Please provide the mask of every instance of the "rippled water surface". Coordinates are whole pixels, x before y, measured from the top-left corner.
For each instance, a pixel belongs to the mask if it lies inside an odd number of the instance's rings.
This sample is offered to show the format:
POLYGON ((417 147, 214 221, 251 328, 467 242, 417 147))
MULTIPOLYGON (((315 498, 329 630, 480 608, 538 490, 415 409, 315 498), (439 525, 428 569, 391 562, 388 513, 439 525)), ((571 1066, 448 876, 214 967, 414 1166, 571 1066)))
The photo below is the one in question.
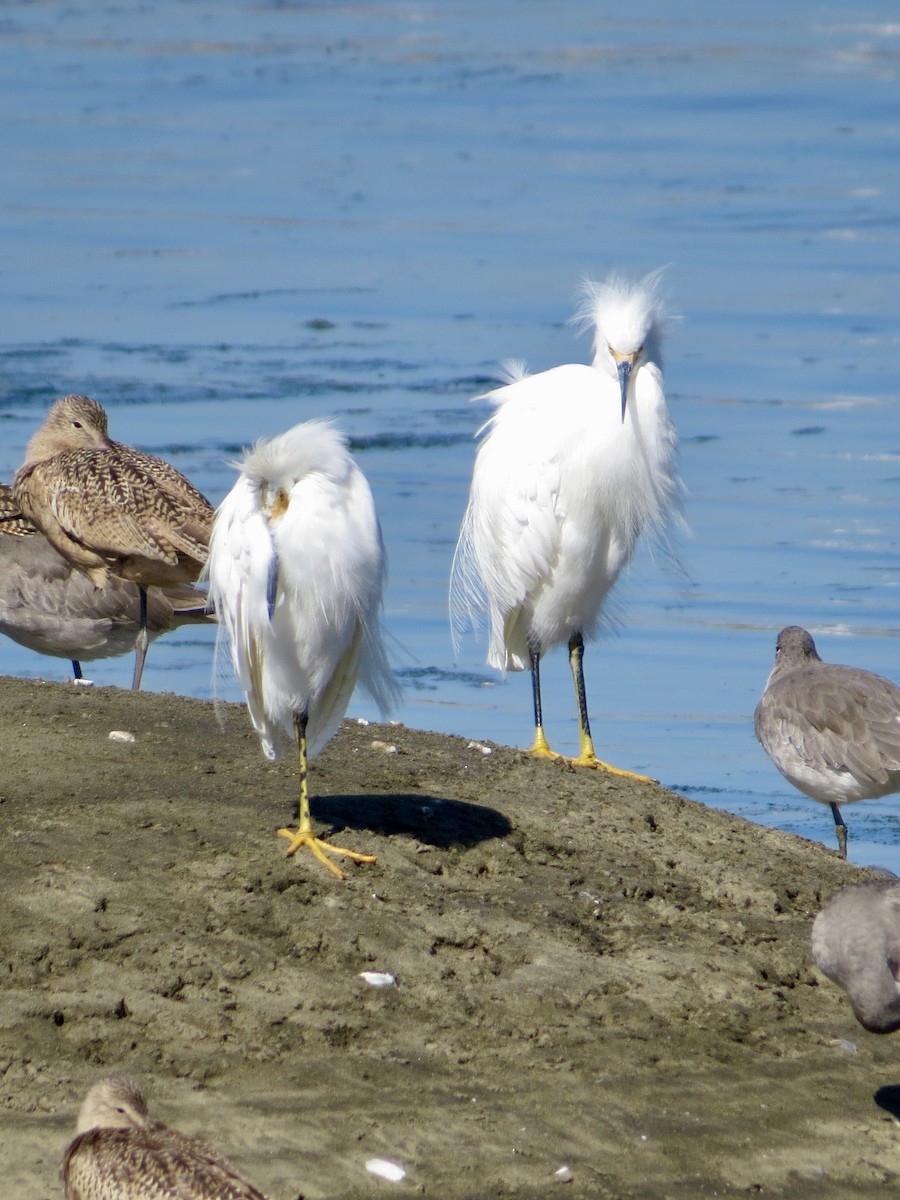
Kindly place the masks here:
MULTIPOLYGON (((661 1, 620 8, 584 0, 429 3, 36 3, 0 8, 0 432, 0 478, 9 479, 51 400, 67 390, 91 393, 109 409, 112 436, 170 458, 217 503, 235 479, 229 463, 248 442, 316 415, 335 416, 375 489, 392 565, 385 614, 406 699, 396 716, 410 725, 524 745, 531 739, 528 678, 497 679, 473 639, 454 656, 446 614, 447 577, 484 405, 470 402, 509 357, 539 369, 590 355, 567 323, 583 275, 641 274, 664 263, 674 322, 667 341, 667 390, 680 435, 690 534, 677 539, 680 568, 644 550, 617 591, 617 626, 588 651, 588 687, 597 744, 606 756, 711 804, 833 844, 830 813, 790 789, 756 745, 751 720, 781 625, 800 622, 815 632, 822 656, 899 678, 897 529, 900 440, 897 397, 900 29, 892 6, 803 3, 735 8, 700 0, 686 17, 661 1)), ((212 633, 191 628, 154 643, 145 686, 197 696, 239 697, 231 681, 212 682, 212 633)), ((853 859, 900 868, 900 798, 847 809, 853 859)), ((560 650, 545 665, 546 727, 558 746, 574 748, 577 728, 565 654, 560 650)), ((0 671, 64 679, 67 667, 2 641, 0 671)), ((95 682, 128 685, 132 664, 123 658, 90 665, 95 682)))

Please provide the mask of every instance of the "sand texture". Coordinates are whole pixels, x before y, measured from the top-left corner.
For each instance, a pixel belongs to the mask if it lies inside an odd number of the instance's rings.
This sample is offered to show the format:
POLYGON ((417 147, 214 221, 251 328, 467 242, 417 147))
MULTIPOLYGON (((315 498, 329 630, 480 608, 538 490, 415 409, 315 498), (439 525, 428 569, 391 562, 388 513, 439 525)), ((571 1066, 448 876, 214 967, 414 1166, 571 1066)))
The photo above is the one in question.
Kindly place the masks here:
MULTIPOLYGON (((349 722, 312 767, 313 817, 340 842, 379 857, 339 883, 307 854, 289 861, 274 830, 294 817, 296 764, 266 764, 244 709, 158 695, 0 679, 2 882, 0 952, 0 1178, 8 1200, 61 1197, 58 1169, 83 1093, 102 1074, 125 1074, 145 1088, 153 1115, 209 1141, 273 1200, 420 1195, 453 1198, 560 1196, 660 1200, 700 1197, 881 1198, 900 1183, 900 1038, 871 1036, 856 1024, 843 994, 812 965, 808 941, 812 917, 833 890, 864 875, 822 845, 769 831, 650 787, 429 733, 349 722), (372 1158, 387 1158, 405 1167, 405 1180, 391 1184, 366 1170, 372 1158), (375 988, 360 973, 388 972, 396 983, 375 988), (110 740, 111 730, 133 733, 134 742, 110 740)), ((822 810, 822 838, 832 838, 830 815, 822 810)))

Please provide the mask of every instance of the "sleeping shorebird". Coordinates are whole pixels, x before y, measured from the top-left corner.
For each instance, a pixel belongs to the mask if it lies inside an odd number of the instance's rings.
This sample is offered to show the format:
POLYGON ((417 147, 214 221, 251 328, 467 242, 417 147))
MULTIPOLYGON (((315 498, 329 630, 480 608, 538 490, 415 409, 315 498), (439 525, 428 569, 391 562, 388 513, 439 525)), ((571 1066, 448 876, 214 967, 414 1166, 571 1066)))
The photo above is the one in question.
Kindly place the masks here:
MULTIPOLYGON (((73 567, 19 511, 8 485, 0 484, 0 633, 38 653, 71 660, 76 682, 83 681, 82 662, 125 654, 133 650, 140 627, 140 600, 137 586, 111 575, 100 590, 80 571, 73 567)), ((169 588, 148 590, 147 632, 150 639, 186 623, 211 622, 204 597, 187 584, 169 588)), ((141 674, 136 661, 133 688, 140 688, 141 674)))
POLYGON ((61 1170, 65 1200, 243 1200, 265 1200, 264 1196, 203 1142, 150 1119, 142 1092, 133 1083, 121 1078, 107 1078, 94 1085, 87 1094, 78 1117, 76 1135, 67 1148, 61 1170))
POLYGON ((834 895, 816 917, 812 932, 812 950, 817 966, 830 978, 845 990, 856 1018, 871 1033, 889 1033, 900 1029, 900 880, 892 878, 851 885, 834 895))
POLYGON ((785 627, 777 637, 775 663, 755 713, 755 728, 760 743, 784 777, 807 796, 830 807, 834 820, 840 855, 847 857, 847 829, 838 805, 882 797, 900 791, 900 689, 884 677, 866 670, 821 661, 810 633, 798 626, 785 627))
POLYGON ((136 658, 135 679, 139 681, 149 640, 147 588, 170 588, 195 582, 205 562, 213 516, 212 507, 196 488, 168 462, 109 439, 106 413, 98 403, 84 396, 70 395, 58 400, 28 444, 25 461, 13 479, 13 496, 25 517, 32 521, 62 555, 101 589, 112 576, 137 584, 139 599, 139 628, 135 644, 136 658))
POLYGON ((592 365, 568 364, 531 376, 515 370, 512 381, 483 397, 497 408, 484 427, 451 575, 451 618, 455 639, 467 624, 477 628, 486 613, 489 625, 488 664, 502 671, 531 669, 534 713, 533 756, 557 758, 544 734, 539 667, 545 651, 566 642, 575 686, 581 749, 572 763, 634 777, 597 759, 591 735, 583 673, 584 640, 595 632, 605 600, 645 530, 659 532, 679 511, 680 486, 676 473, 676 436, 667 411, 661 363, 661 342, 664 320, 655 274, 634 285, 613 278, 602 284, 588 283, 580 322, 594 330, 595 354, 592 365))
POLYGON ((260 440, 243 458, 240 477, 217 511, 207 565, 210 599, 218 616, 220 632, 228 636, 233 664, 243 686, 249 711, 267 757, 276 758, 283 745, 294 739, 299 755, 300 786, 298 828, 277 831, 289 840, 288 856, 304 846, 340 879, 344 873, 326 856, 330 854, 369 864, 376 859, 316 838, 311 822, 308 788, 308 761, 337 730, 358 679, 383 711, 390 709, 398 690, 383 648, 380 620, 386 565, 381 533, 369 484, 348 451, 345 438, 326 421, 309 421, 273 438, 260 440))

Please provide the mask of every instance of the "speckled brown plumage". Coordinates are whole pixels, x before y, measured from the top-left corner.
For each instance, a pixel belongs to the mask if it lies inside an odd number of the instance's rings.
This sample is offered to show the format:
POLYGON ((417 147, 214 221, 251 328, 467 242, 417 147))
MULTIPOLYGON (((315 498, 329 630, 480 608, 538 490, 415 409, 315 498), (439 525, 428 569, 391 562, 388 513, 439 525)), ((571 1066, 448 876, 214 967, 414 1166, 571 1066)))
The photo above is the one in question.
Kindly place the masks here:
POLYGON ((204 1143, 149 1119, 146 1104, 140 1090, 128 1080, 114 1078, 101 1080, 87 1094, 78 1119, 75 1137, 67 1148, 61 1172, 66 1200, 266 1200, 262 1194, 239 1176, 235 1170, 204 1143))
POLYGON ((206 560, 214 513, 207 499, 179 472, 164 460, 108 439, 106 411, 86 396, 70 395, 57 400, 26 448, 26 459, 13 479, 13 498, 26 518, 32 521, 63 556, 101 588, 112 575, 138 584, 141 609, 139 631, 135 641, 135 680, 139 679, 149 640, 146 589, 151 586, 170 587, 196 581, 206 560))
POLYGON ((775 664, 754 715, 758 739, 780 772, 803 793, 832 808, 841 855, 846 857, 846 828, 838 805, 876 798, 900 791, 900 689, 887 679, 866 670, 821 661, 810 633, 793 625, 782 630, 777 639, 775 664))
POLYGON ((11 487, 5 484, 0 484, 0 533, 20 538, 30 536, 37 532, 36 526, 23 515, 20 505, 14 500, 11 487))
POLYGON ((109 572, 143 586, 166 586, 195 581, 205 563, 213 517, 212 506, 180 472, 162 459, 118 443, 108 438, 106 413, 98 403, 84 396, 70 395, 57 401, 28 445, 25 462, 15 474, 12 494, 26 517, 33 521, 62 555, 87 574, 98 587, 104 585, 109 572))
MULTIPOLYGON (((72 566, 27 519, 20 515, 8 485, 0 484, 0 633, 37 652, 71 660, 76 679, 81 679, 81 662, 128 653, 134 646, 140 623, 139 588, 135 585, 111 575, 104 587, 97 589, 87 576, 72 566)), ((205 622, 213 619, 205 613, 205 598, 187 583, 170 588, 148 590, 147 630, 150 638, 189 622, 205 622)), ((140 673, 136 671, 133 687, 140 686, 140 673)))

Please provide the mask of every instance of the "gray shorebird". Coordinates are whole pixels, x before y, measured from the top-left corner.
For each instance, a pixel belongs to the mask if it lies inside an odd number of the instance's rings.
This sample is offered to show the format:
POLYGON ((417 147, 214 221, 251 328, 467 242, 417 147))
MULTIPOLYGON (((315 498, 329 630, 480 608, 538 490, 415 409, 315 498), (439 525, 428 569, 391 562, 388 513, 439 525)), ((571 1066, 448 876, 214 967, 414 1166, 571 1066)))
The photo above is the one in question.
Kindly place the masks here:
POLYGON ((848 887, 834 895, 816 917, 812 932, 812 950, 817 966, 846 992, 855 1016, 863 1027, 873 1033, 889 1033, 900 1029, 900 879, 887 879, 866 882, 848 887))
POLYGON ((863 669, 822 662, 810 634, 798 626, 785 627, 777 637, 775 663, 755 713, 755 728, 760 743, 784 777, 807 796, 831 807, 840 854, 847 858, 847 829, 838 805, 873 799, 900 791, 900 689, 887 679, 863 669))
POLYGON ((540 673, 542 655, 559 644, 567 645, 575 688, 581 750, 572 764, 636 777, 601 761, 596 755, 589 724, 583 666, 584 643, 597 629, 605 602, 643 534, 662 530, 679 511, 680 486, 676 471, 676 435, 667 411, 661 362, 661 345, 665 322, 655 274, 634 285, 615 279, 585 285, 585 301, 578 319, 594 333, 593 364, 568 364, 529 376, 518 367, 509 383, 483 396, 497 410, 484 426, 451 573, 450 608, 455 642, 466 626, 478 629, 486 615, 489 627, 488 664, 501 671, 531 670, 535 738, 529 753, 540 758, 560 758, 550 747, 543 728, 540 673))
MULTIPOLYGON (((76 680, 83 680, 82 662, 125 654, 133 650, 140 627, 140 598, 137 586, 111 575, 100 590, 80 571, 71 565, 18 509, 8 485, 0 484, 0 633, 39 653, 69 660, 76 680)), ((150 640, 185 623, 206 623, 214 620, 207 612, 205 598, 188 584, 169 588, 148 590, 147 629, 150 640)), ((132 688, 140 688, 141 670, 136 658, 132 688)))
POLYGON ((65 1200, 206 1200, 265 1200, 264 1196, 204 1143, 149 1118, 146 1103, 138 1087, 124 1078, 106 1078, 94 1085, 86 1096, 77 1121, 76 1134, 66 1151, 61 1171, 65 1200))
POLYGON ((13 479, 13 496, 24 516, 35 524, 57 551, 101 589, 112 576, 131 582, 138 587, 140 611, 135 650, 137 656, 135 674, 139 679, 149 639, 147 593, 149 587, 171 588, 195 582, 205 562, 214 511, 204 496, 168 462, 109 439, 106 412, 95 400, 72 394, 55 402, 45 420, 28 444, 25 461, 13 479))

